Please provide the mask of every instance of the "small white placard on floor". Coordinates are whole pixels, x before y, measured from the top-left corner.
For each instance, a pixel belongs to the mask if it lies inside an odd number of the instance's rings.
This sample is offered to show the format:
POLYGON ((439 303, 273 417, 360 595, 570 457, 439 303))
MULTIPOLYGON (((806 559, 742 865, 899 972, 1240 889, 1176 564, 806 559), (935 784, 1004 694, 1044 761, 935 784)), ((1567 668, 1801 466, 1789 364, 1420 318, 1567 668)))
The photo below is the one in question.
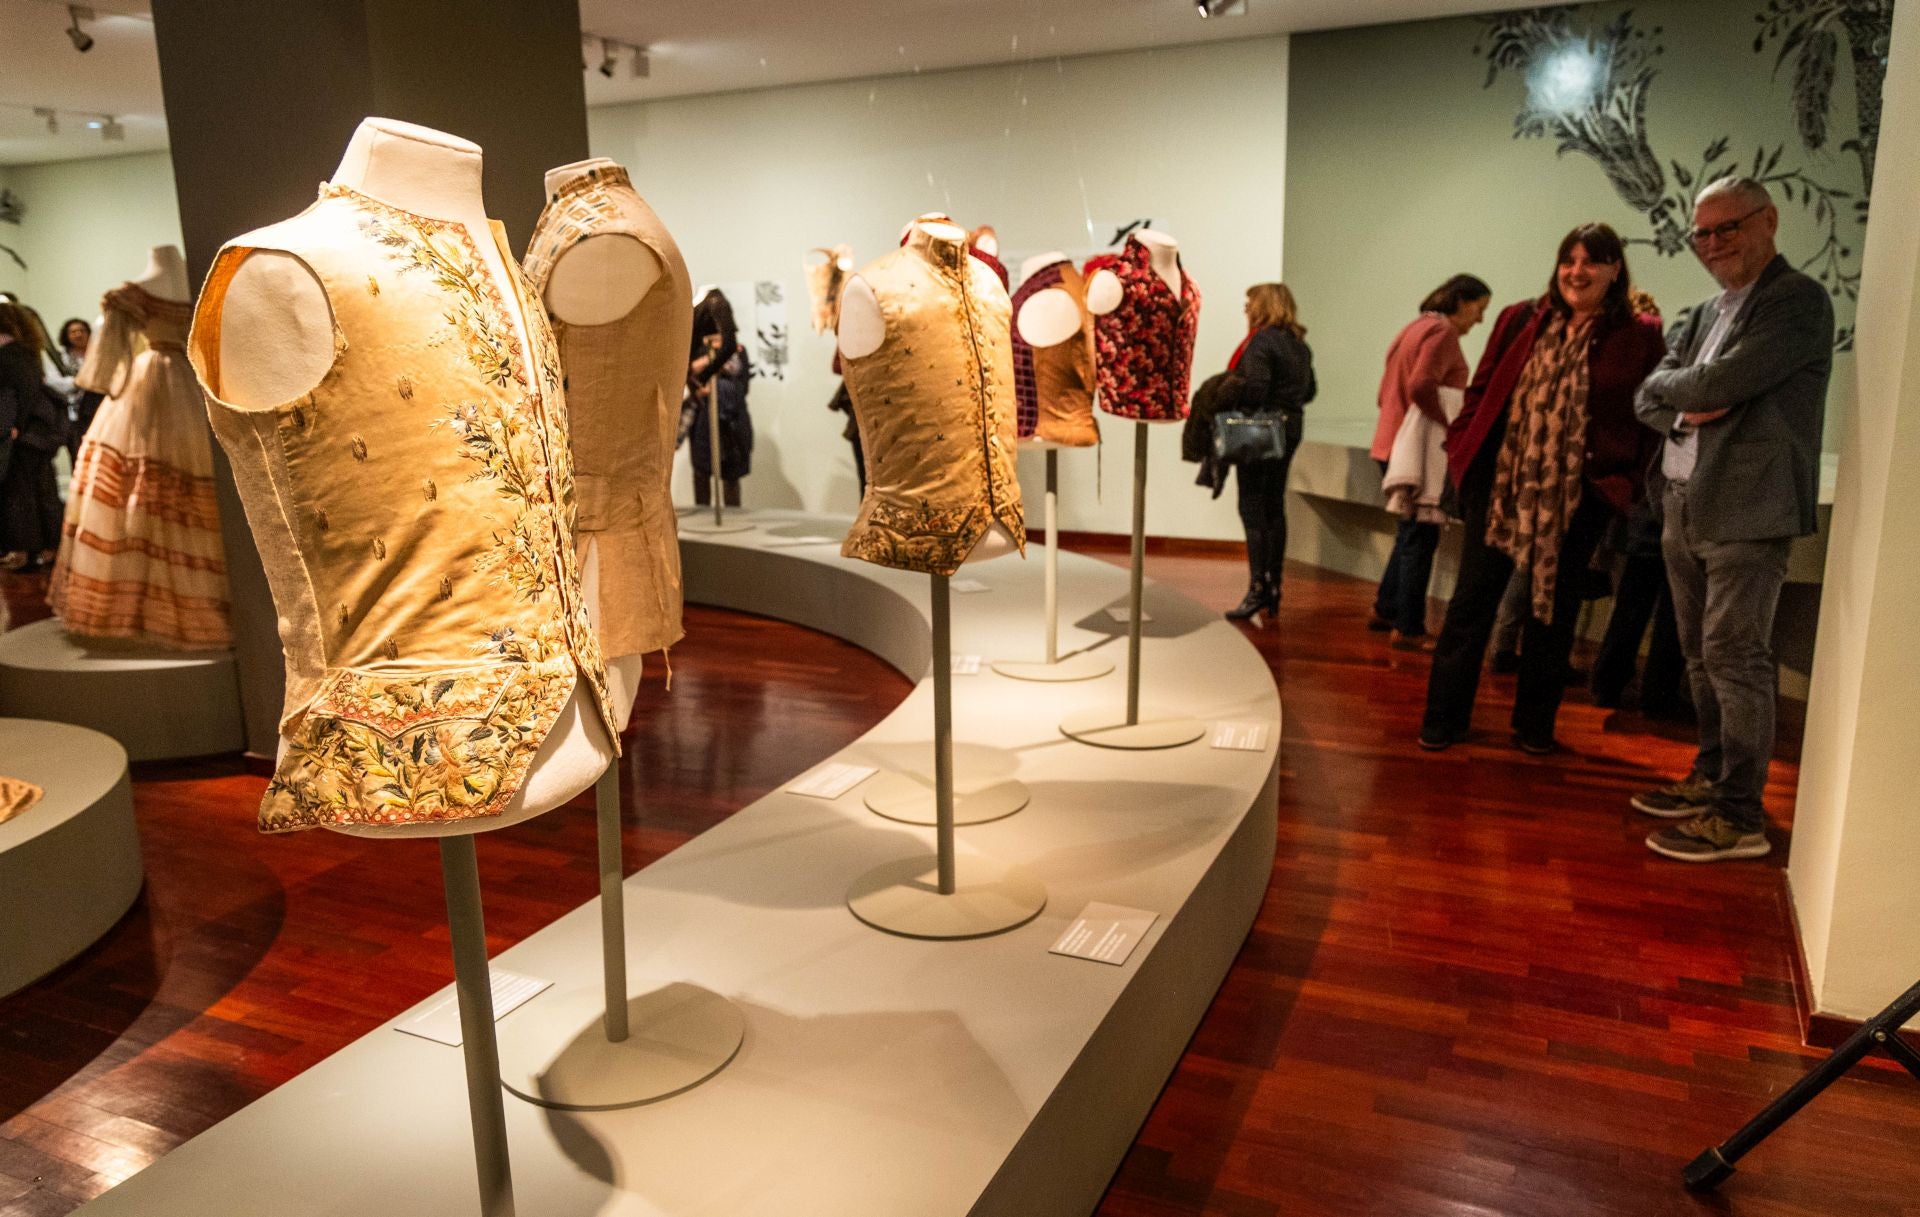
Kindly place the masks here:
POLYGON ((952 592, 965 594, 986 592, 990 590, 986 584, 978 580, 972 579, 958 579, 950 582, 949 587, 952 592))
POLYGON ((980 673, 982 664, 982 657, 978 655, 957 655, 952 657, 951 664, 951 670, 953 675, 976 675, 980 673))
MULTIPOLYGON (((445 995, 417 1015, 395 1026, 398 1031, 458 1048, 464 1042, 460 1021, 457 990, 449 989, 445 995)), ((552 985, 552 981, 491 967, 490 980, 494 1018, 496 1022, 552 985)))
POLYGON ((805 796, 831 800, 839 797, 877 772, 877 768, 843 762, 832 762, 818 767, 788 785, 787 791, 805 796))
MULTIPOLYGON (((1116 622, 1122 624, 1129 624, 1131 619, 1128 606, 1112 606, 1105 610, 1107 615, 1116 622)), ((1152 614, 1143 610, 1140 619, 1143 624, 1154 620, 1152 614)))
POLYGON ((1078 919, 1073 922, 1050 949, 1051 953, 1119 966, 1124 965, 1137 945, 1157 920, 1156 913, 1095 902, 1087 904, 1078 919))
POLYGON ((1211 747, 1217 749, 1261 751, 1266 747, 1271 725, 1264 722, 1238 721, 1221 721, 1214 724, 1210 742, 1211 747))

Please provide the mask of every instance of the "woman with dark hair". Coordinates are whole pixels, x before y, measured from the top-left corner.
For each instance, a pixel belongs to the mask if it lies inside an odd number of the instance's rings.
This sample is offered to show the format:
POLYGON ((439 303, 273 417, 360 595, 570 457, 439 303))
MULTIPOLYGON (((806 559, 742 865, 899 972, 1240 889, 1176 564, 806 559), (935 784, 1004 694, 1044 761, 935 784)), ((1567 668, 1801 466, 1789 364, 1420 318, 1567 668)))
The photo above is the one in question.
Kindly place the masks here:
MULTIPOLYGON (((1385 475, 1397 439, 1410 410, 1417 410, 1443 431, 1448 422, 1440 391, 1464 392, 1470 374, 1459 340, 1482 320, 1491 296, 1489 285, 1471 274, 1456 274, 1427 295, 1420 304, 1419 315, 1398 334, 1389 347, 1377 399, 1380 415, 1370 453, 1385 475)), ((1426 635, 1427 590, 1442 525, 1414 510, 1403 513, 1375 600, 1370 629, 1393 632, 1393 646, 1418 647, 1426 635)))
POLYGON ((1245 307, 1250 332, 1230 361, 1228 377, 1219 390, 1218 411, 1280 418, 1284 443, 1283 455, 1237 463, 1238 510, 1246 532, 1250 579, 1249 588, 1241 603, 1226 613, 1229 620, 1247 620, 1264 610, 1270 618, 1277 611, 1287 536, 1285 496, 1291 460, 1301 440, 1304 408, 1317 394, 1311 351, 1303 339, 1307 329, 1299 322, 1297 304, 1289 288, 1278 282, 1250 286, 1245 307))
POLYGON ((1419 746, 1439 751, 1467 737, 1484 654, 1502 595, 1517 564, 1531 572, 1530 615, 1523 625, 1521 664, 1511 722, 1516 746, 1536 756, 1555 750, 1554 730, 1581 597, 1582 575, 1609 522, 1633 505, 1656 437, 1634 417, 1633 394, 1666 352, 1658 321, 1634 315, 1623 241, 1609 226, 1591 223, 1574 228, 1561 242, 1545 295, 1503 310, 1447 439, 1448 474, 1456 488, 1465 530, 1459 575, 1434 655, 1419 746))
POLYGON ((24 305, 0 302, 0 569, 15 571, 51 563, 59 541, 61 508, 54 469, 54 455, 66 436, 65 404, 44 382, 40 327, 24 305))

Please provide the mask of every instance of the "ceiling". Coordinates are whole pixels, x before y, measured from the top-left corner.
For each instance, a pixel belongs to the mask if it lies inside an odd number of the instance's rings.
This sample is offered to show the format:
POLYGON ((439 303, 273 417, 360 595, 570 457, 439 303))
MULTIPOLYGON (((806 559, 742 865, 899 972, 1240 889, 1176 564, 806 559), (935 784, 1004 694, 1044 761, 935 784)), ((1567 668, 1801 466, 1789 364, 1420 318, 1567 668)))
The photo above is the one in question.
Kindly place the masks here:
MULTIPOLYGON (((600 75, 601 44, 584 45, 588 105, 1160 46, 1515 8, 1510 0, 1238 0, 1245 13, 1200 20, 1192 0, 809 0, 580 0, 583 32, 649 50, 649 76, 632 76, 630 51, 619 48, 613 78, 600 75)), ((84 29, 96 40, 90 52, 79 54, 68 39, 64 0, 0 0, 0 166, 161 149, 167 144, 149 3, 144 0, 98 0, 84 29), (125 140, 110 143, 85 125, 111 114, 125 127, 125 140), (33 107, 58 108, 58 133, 50 132, 33 107)))

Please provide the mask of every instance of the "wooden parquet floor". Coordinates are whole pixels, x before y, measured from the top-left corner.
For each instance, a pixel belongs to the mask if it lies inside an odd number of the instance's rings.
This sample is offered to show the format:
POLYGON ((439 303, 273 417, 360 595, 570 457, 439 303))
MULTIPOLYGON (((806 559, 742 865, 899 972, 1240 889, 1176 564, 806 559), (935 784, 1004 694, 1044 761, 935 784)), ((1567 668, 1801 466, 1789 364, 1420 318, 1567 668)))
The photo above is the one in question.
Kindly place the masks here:
MULTIPOLYGON (((1658 860, 1639 844, 1650 824, 1626 808, 1629 792, 1686 766, 1685 734, 1569 697, 1561 728, 1566 755, 1529 759, 1504 744, 1505 680, 1484 687, 1481 738, 1436 757, 1411 747, 1427 662, 1361 629, 1370 588, 1352 579, 1295 568, 1277 621, 1246 628, 1280 681, 1286 714, 1279 847, 1272 886, 1249 941, 1100 1207, 1101 1217, 1566 1217, 1725 1213, 1769 1217, 1909 1217, 1920 1213, 1920 1085, 1890 1067, 1857 1070, 1751 1157, 1717 1198, 1692 1199, 1676 1183, 1680 1164, 1736 1127, 1819 1056, 1798 1044, 1782 874, 1796 772, 1777 762, 1770 797, 1779 848, 1767 861, 1694 868, 1658 860)), ((265 839, 250 824, 263 779, 232 761, 140 766, 135 787, 150 880, 139 904, 103 943, 47 980, 0 1002, 0 1215, 61 1215, 451 980, 435 849, 430 843, 371 843, 319 833, 265 839)), ((647 863, 865 731, 905 695, 906 682, 871 656, 828 638, 758 618, 692 608, 670 695, 649 681, 626 759, 628 865, 647 863)), ((593 896, 592 817, 586 799, 480 842, 490 941, 500 950, 593 896)), ((1242 591, 1236 560, 1177 552, 1151 556, 1152 574, 1222 608, 1242 591)), ((18 623, 34 614, 26 579, 0 579, 18 623)))

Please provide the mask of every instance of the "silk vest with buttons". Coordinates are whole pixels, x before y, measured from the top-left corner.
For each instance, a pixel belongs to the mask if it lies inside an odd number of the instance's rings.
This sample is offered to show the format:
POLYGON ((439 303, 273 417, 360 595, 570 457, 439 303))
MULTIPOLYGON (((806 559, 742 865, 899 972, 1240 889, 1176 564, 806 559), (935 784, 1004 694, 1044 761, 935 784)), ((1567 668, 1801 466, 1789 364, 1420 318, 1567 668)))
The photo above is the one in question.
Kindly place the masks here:
POLYGON ((964 242, 935 239, 893 250, 858 273, 877 299, 886 332, 880 347, 869 355, 843 358, 843 370, 866 455, 869 483, 856 520, 843 545, 842 555, 896 568, 951 576, 996 521, 1024 551, 1023 516, 1014 465, 1015 421, 1009 298, 991 269, 970 256, 964 242))
POLYGON ((216 258, 198 304, 189 348, 265 566, 286 654, 285 749, 260 805, 261 829, 462 820, 498 815, 517 792, 539 747, 582 680, 617 749, 599 645, 585 611, 573 546, 574 490, 558 358, 542 309, 520 280, 498 284, 479 256, 475 240, 495 240, 509 269, 503 230, 477 235, 463 226, 413 215, 330 184, 304 213, 231 242, 216 258), (299 259, 325 290, 334 325, 334 361, 316 386, 293 401, 249 410, 224 401, 219 380, 220 323, 227 286, 247 253, 279 251, 299 259), (521 310, 534 351, 523 352, 509 308, 521 310))
POLYGON ((1028 277, 1014 295, 1012 305, 1016 319, 1022 304, 1040 291, 1057 289, 1065 293, 1079 310, 1080 328, 1064 341, 1045 347, 1034 347, 1022 338, 1017 323, 1013 330, 1015 380, 1019 404, 1019 438, 1070 447, 1092 446, 1099 442, 1098 428, 1093 416, 1093 398, 1096 374, 1092 317, 1086 307, 1085 280, 1070 261, 1059 261, 1040 268, 1028 277))
POLYGON ((658 258, 664 274, 626 316, 606 324, 587 326, 553 322, 565 381, 578 500, 577 544, 593 539, 598 551, 598 630, 605 655, 622 656, 661 650, 683 637, 681 563, 670 483, 692 320, 691 285, 679 248, 651 208, 636 194, 623 167, 596 168, 562 186, 543 211, 523 262, 533 298, 543 298, 555 263, 581 240, 591 236, 621 234, 639 240, 658 258))
POLYGON ((1187 417, 1192 362, 1201 297, 1192 277, 1181 264, 1182 287, 1178 298, 1152 266, 1150 249, 1137 238, 1130 235, 1120 253, 1095 257, 1085 265, 1087 279, 1103 268, 1116 276, 1124 289, 1119 306, 1094 320, 1100 409, 1119 416, 1143 421, 1176 421, 1187 417))

